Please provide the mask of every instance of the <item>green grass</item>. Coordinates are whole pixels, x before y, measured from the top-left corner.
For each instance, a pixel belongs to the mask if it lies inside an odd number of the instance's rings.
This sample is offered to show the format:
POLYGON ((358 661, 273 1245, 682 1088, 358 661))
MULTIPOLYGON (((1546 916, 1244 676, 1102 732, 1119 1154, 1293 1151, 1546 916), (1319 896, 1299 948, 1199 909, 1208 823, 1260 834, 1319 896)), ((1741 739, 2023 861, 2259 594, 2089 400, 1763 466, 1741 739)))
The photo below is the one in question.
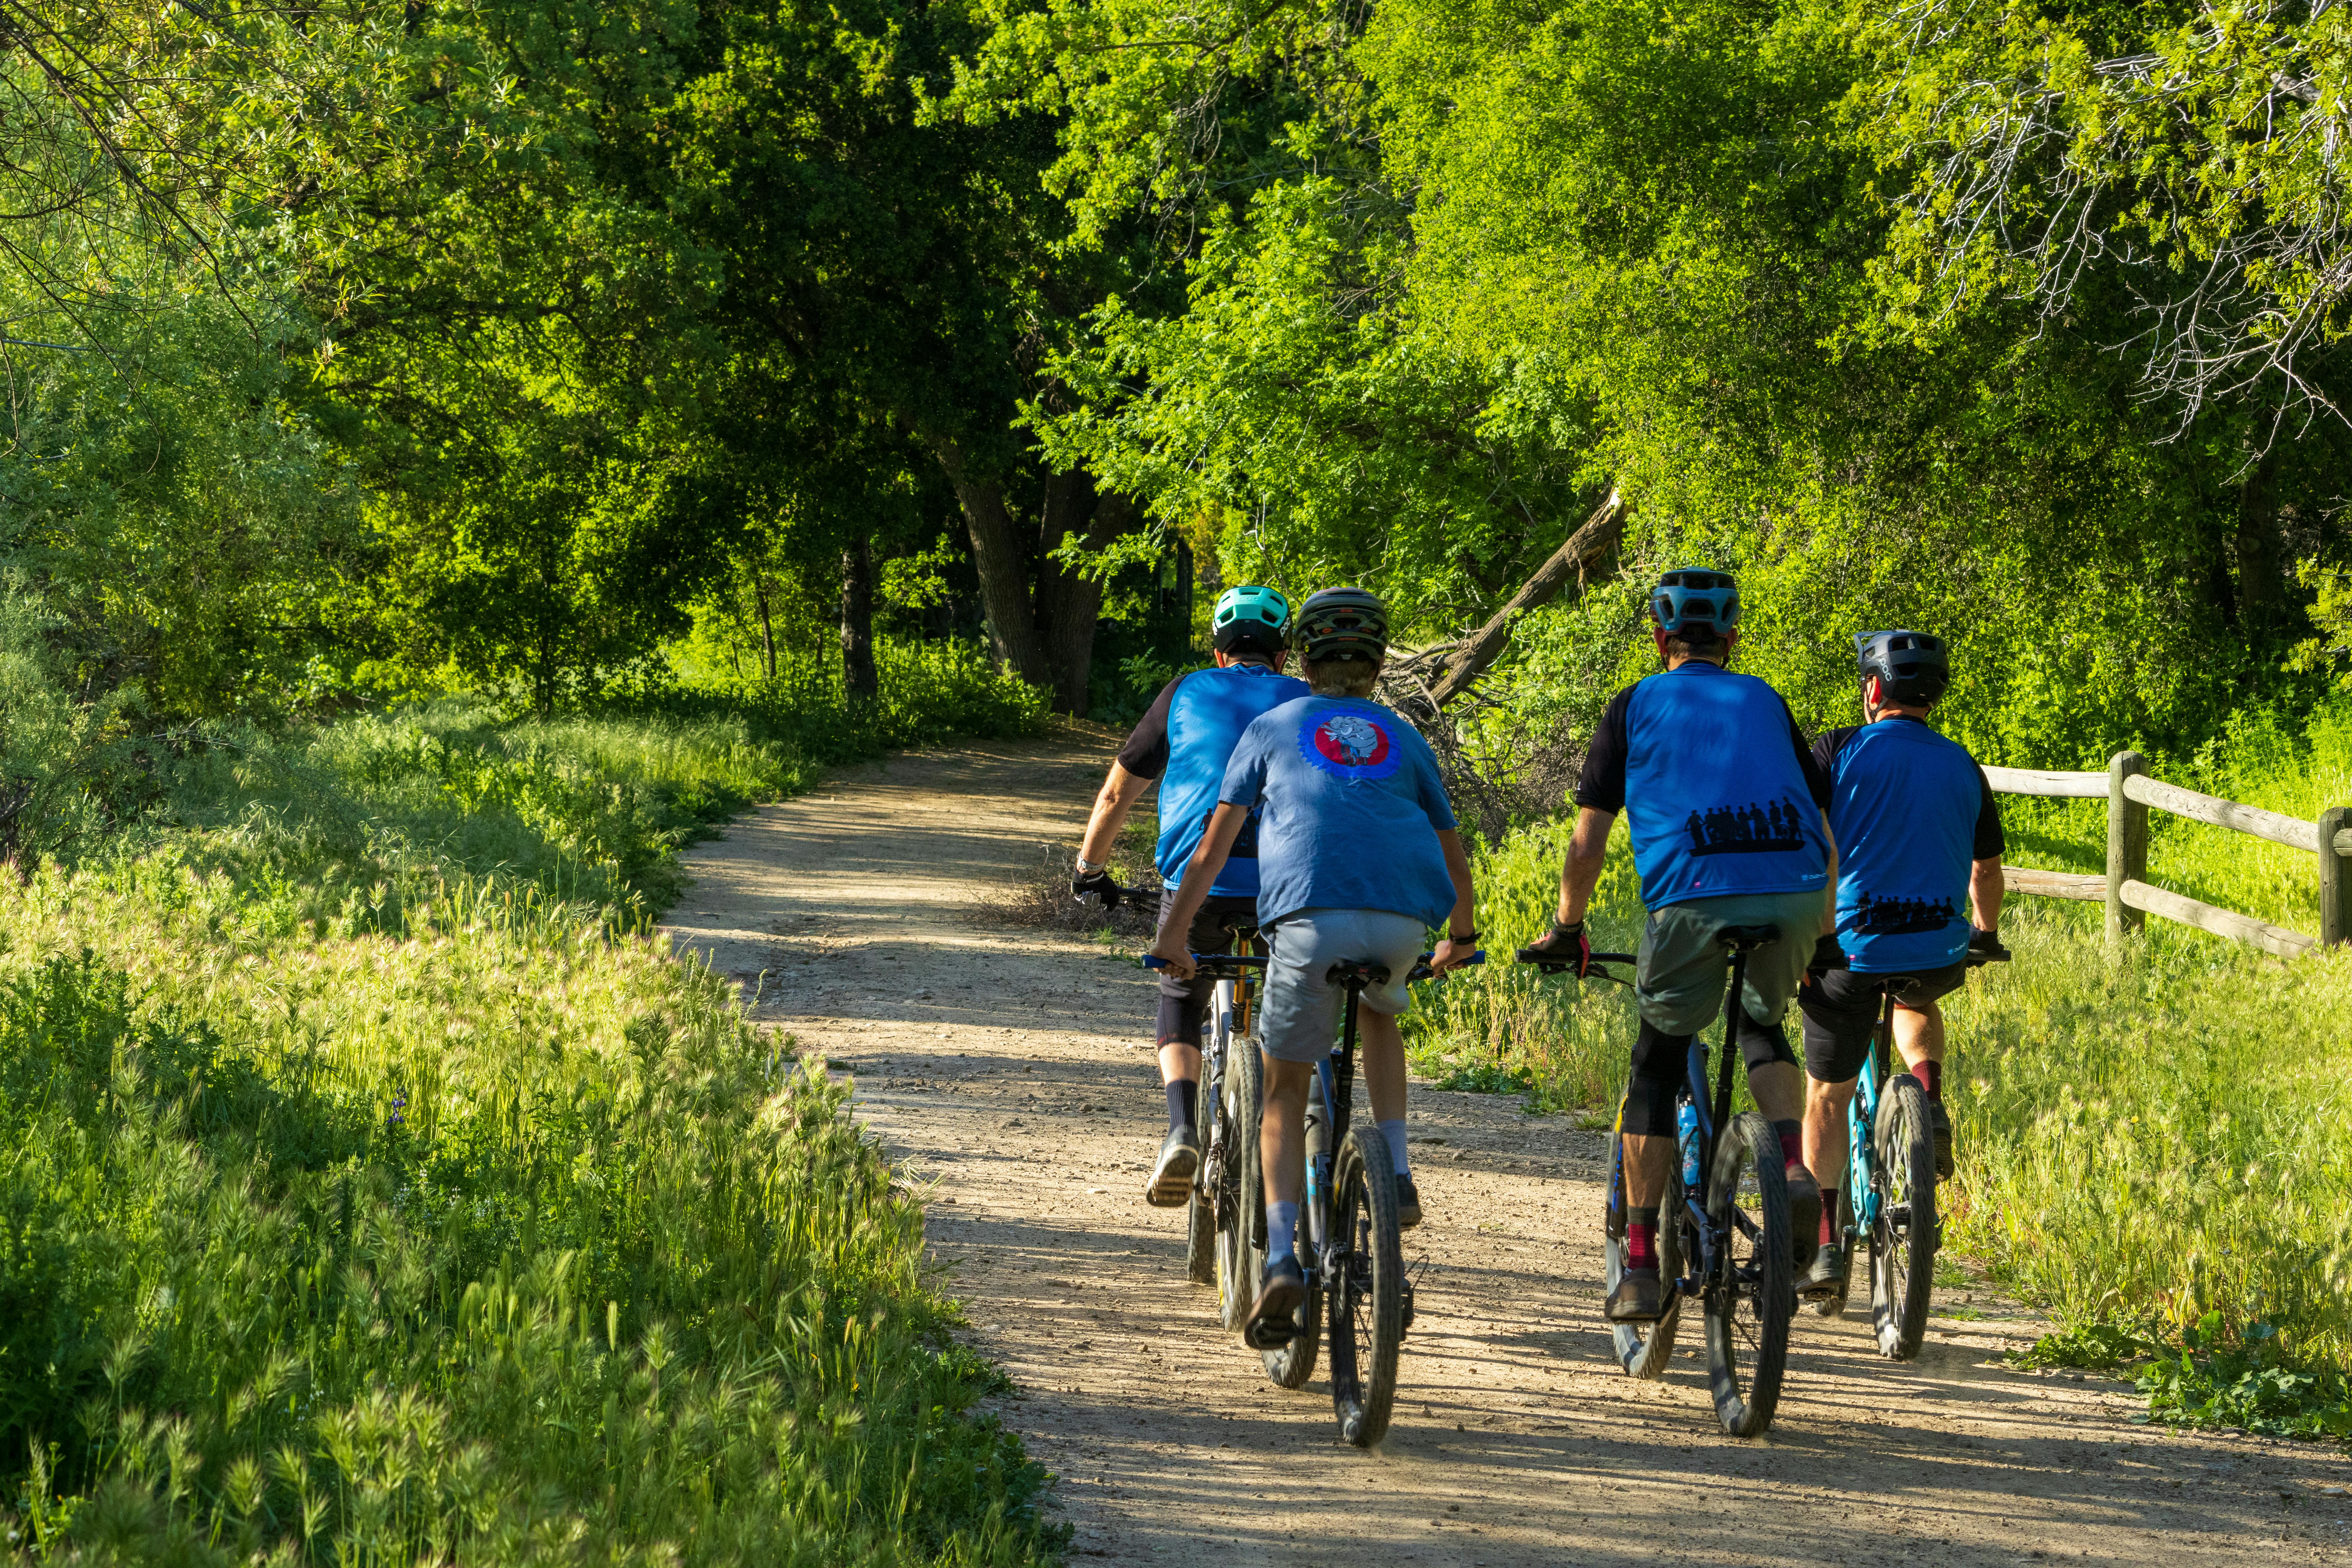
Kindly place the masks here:
POLYGON ((277 737, 230 733, 186 757, 152 817, 99 850, 0 882, 0 1500, 17 1551, 43 1560, 258 1563, 1032 1563, 1057 1547, 1036 1509, 1045 1477, 979 1405, 1003 1380, 951 1340, 957 1312, 925 1260, 920 1205, 849 1119, 843 1093, 744 1022, 727 985, 669 957, 646 921, 677 889, 676 850, 731 808, 803 786, 816 764, 772 723, 713 710, 501 725, 478 710, 445 706, 277 737))
MULTIPOLYGON (((2106 948, 2096 907, 2018 897, 2002 922, 2015 962, 1981 970, 1947 1005, 1952 1053, 1948 1095, 1958 1122, 1960 1170, 1946 1192, 1948 1245, 1983 1262, 2001 1284, 2053 1311, 2067 1333, 2104 1327, 2164 1352, 2147 1388, 2158 1418, 2331 1433, 2352 1355, 2352 952, 2285 962, 2158 920, 2118 953, 2106 948), (2298 1399, 2310 1420, 2281 1413, 2298 1399)), ((1550 981, 1507 966, 1454 981, 1419 1010, 1412 1045, 1423 1071, 1526 1079, 1531 1101, 1549 1107, 1610 1108, 1621 1092, 1634 1014, 1622 988, 1550 981)), ((2156 772, 2179 782, 2304 817, 2352 796, 2352 704, 2337 703, 2294 737, 2266 720, 2241 721, 2228 748, 2156 772)), ((2153 834, 2151 879, 2213 901, 2314 931, 2316 885, 2310 858, 2199 824, 2175 823, 2153 834)), ((1480 854, 1481 921, 1496 953, 1537 934, 1549 911, 1566 824, 1526 829, 1480 854)), ((2092 870, 2104 848, 2104 810, 2095 803, 2016 812, 2011 861, 2092 870)), ((1595 945, 1628 948, 1641 915, 1621 838, 1596 904, 1595 945)))

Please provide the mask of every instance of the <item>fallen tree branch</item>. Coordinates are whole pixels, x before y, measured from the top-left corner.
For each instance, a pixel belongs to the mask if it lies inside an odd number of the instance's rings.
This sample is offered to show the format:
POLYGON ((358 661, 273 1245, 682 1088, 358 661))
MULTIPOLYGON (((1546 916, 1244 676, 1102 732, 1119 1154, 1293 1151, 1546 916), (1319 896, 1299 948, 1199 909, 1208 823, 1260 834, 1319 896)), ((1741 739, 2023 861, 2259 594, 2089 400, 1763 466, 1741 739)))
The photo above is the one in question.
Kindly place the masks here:
POLYGON ((1556 598, 1573 578, 1580 595, 1590 568, 1613 550, 1622 537, 1626 512, 1619 489, 1614 486, 1597 509, 1481 628, 1460 642, 1447 658, 1444 671, 1428 689, 1431 703, 1440 708, 1463 694, 1504 649, 1515 618, 1556 598))

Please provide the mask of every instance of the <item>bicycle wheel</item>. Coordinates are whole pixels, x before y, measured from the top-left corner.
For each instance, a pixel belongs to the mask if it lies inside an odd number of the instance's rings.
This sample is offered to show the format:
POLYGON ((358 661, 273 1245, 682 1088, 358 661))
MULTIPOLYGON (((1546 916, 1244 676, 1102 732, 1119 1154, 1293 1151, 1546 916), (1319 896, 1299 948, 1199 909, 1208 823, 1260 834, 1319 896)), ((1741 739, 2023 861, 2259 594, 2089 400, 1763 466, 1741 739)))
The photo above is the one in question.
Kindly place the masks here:
POLYGON ((1899 1362, 1915 1358, 1921 1345, 1931 1304, 1935 1257, 1938 1244, 1932 1128, 1925 1091, 1916 1078, 1906 1073, 1893 1077, 1879 1101, 1873 1139, 1882 1206, 1870 1237, 1872 1316, 1881 1355, 1899 1362))
POLYGON ((1213 1068, 1219 1055, 1213 1050, 1204 1054, 1198 1102, 1204 1127, 1202 1164, 1189 1194, 1186 1253, 1187 1276, 1192 1282, 1213 1286, 1217 1284, 1216 1185, 1227 1153, 1223 1138, 1228 1123, 1219 1113, 1216 1097, 1220 1087, 1213 1068))
POLYGON ((1255 1256, 1263 1244, 1263 1201, 1258 1145, 1264 1067, 1254 1041, 1243 1041, 1231 1052, 1219 1086, 1224 1099, 1224 1157, 1218 1163, 1215 1215, 1217 1226, 1214 1266, 1221 1325, 1229 1331, 1240 1331, 1255 1297, 1255 1256))
MULTIPOLYGON (((1323 1312, 1323 1283, 1316 1258, 1309 1255, 1313 1219, 1303 1204, 1295 1243, 1308 1277, 1307 1292, 1293 1320, 1293 1335, 1286 1345, 1261 1352, 1267 1376, 1280 1387, 1293 1390, 1305 1386, 1315 1368, 1323 1312)), ((1254 1263, 1261 1272, 1266 1253, 1263 1244, 1253 1255, 1254 1263)), ((1263 1215, 1263 1192, 1260 1188, 1259 1207, 1263 1215)), ((1324 1126, 1330 1126, 1327 1107, 1324 1126)), ((1254 1286, 1262 1281, 1262 1271, 1254 1286)))
MULTIPOLYGON (((1615 1352, 1624 1372, 1636 1378, 1656 1381, 1668 1370, 1676 1337, 1681 1300, 1677 1295, 1663 1317, 1652 1324, 1611 1323, 1615 1352)), ((1622 1191, 1622 1175, 1621 1135, 1612 1131, 1610 1136, 1611 1203, 1604 1229, 1604 1291, 1614 1289, 1622 1274, 1624 1263, 1622 1191)), ((1682 1274, 1679 1217, 1685 1198, 1678 1159, 1670 1173, 1667 1190, 1660 1206, 1661 1222, 1656 1244, 1662 1278, 1670 1283, 1682 1274)))
POLYGON ((1392 1154, 1376 1130, 1359 1127, 1350 1130, 1335 1163, 1332 1196, 1333 1268, 1327 1287, 1330 1388, 1342 1437, 1360 1448, 1377 1445, 1390 1426, 1399 1349, 1402 1336, 1402 1264, 1392 1154))
POLYGON ((1712 1392, 1719 1418, 1727 1433, 1742 1437, 1759 1436, 1770 1426, 1785 1369, 1788 1337, 1794 1307, 1792 1240, 1780 1139, 1769 1121, 1753 1111, 1738 1116, 1718 1142, 1706 1205, 1725 1250, 1715 1277, 1703 1285, 1712 1392))
POLYGON ((1842 1317, 1847 1309, 1851 1291, 1853 1245, 1856 1238, 1849 1234, 1854 1223, 1851 1173, 1848 1183, 1839 1189, 1835 1223, 1847 1248, 1844 1269, 1833 1291, 1808 1299, 1806 1304, 1816 1315, 1834 1319, 1842 1317))

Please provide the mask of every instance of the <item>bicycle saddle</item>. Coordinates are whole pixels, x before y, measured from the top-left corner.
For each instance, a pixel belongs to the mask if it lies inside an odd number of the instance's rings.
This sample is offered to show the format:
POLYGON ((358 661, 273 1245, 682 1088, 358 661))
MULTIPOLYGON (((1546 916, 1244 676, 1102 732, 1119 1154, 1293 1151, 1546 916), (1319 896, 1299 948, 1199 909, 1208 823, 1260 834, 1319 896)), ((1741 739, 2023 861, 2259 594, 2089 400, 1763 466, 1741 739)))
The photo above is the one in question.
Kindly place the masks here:
POLYGON ((1729 951, 1744 952, 1780 940, 1782 933, 1778 925, 1726 926, 1717 934, 1717 941, 1729 951))
POLYGON ((1384 984, 1391 979, 1391 972, 1387 966, 1370 960, 1341 960, 1332 964, 1327 972, 1326 983, 1345 984, 1353 982, 1370 984, 1384 984))

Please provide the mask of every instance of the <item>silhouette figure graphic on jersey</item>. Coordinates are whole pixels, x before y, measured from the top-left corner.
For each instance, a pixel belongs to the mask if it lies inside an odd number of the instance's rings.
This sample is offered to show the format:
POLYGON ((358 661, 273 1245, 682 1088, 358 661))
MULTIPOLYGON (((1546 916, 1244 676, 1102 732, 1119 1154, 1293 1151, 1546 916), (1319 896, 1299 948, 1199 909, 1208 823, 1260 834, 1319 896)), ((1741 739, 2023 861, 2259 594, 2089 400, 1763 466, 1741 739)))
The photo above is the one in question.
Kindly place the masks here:
POLYGON ((1916 898, 1879 897, 1864 892, 1857 903, 1856 931, 1870 934, 1897 934, 1937 931, 1945 929, 1958 915, 1958 910, 1949 898, 1929 901, 1916 898))
POLYGON ((1783 851, 1801 848, 1805 842, 1802 819, 1794 803, 1781 798, 1759 807, 1754 801, 1739 806, 1727 805, 1689 814, 1685 826, 1693 856, 1783 851))

